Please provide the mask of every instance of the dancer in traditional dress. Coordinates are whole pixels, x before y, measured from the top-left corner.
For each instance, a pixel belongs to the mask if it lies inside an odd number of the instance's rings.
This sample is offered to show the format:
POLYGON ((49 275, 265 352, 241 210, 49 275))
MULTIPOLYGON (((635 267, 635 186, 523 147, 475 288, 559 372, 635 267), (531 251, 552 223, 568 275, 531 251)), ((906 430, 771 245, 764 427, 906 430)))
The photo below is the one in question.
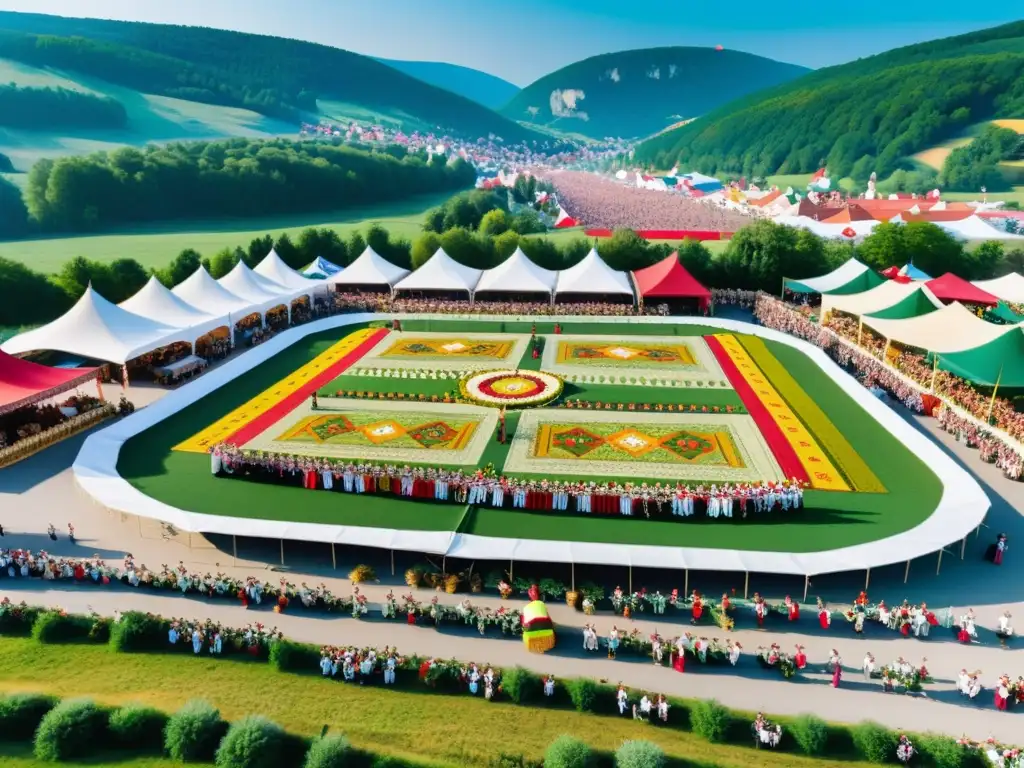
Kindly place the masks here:
POLYGON ((688 642, 686 636, 684 635, 676 639, 675 646, 675 651, 673 659, 673 668, 678 672, 683 673, 685 670, 685 652, 688 647, 688 642))
POLYGON ((799 604, 788 595, 785 597, 785 604, 788 614, 788 620, 791 622, 799 620, 799 604))
POLYGON ((797 644, 796 647, 796 653, 793 658, 793 663, 797 670, 802 670, 806 668, 807 662, 807 658, 804 652, 804 646, 797 644))
POLYGON ((999 622, 996 634, 999 639, 1002 646, 1006 647, 1009 639, 1013 636, 1013 629, 1011 625, 1011 620, 1012 616, 1008 610, 999 617, 999 622))
POLYGON ((832 668, 832 686, 835 688, 839 688, 842 675, 842 661, 837 650, 832 648, 832 653, 830 659, 830 664, 832 668))
POLYGON ((819 624, 822 630, 826 630, 830 627, 831 621, 831 613, 823 602, 820 597, 817 600, 817 605, 819 624))
POLYGON ((876 664, 874 656, 869 651, 865 656, 863 661, 862 668, 865 681, 870 681, 873 674, 876 668, 876 664))
POLYGON ((555 687, 555 679, 553 675, 549 675, 544 679, 543 692, 546 697, 551 697, 554 695, 555 687))
POLYGON ((1007 709, 1007 701, 1009 697, 1009 680, 1008 676, 1004 675, 999 680, 995 688, 994 697, 995 706, 997 710, 1004 711, 1007 709))
POLYGON ((729 650, 729 661, 731 666, 735 667, 740 659, 742 648, 741 644, 737 641, 734 641, 729 650))
POLYGON ((613 627, 609 635, 608 644, 608 659, 615 659, 619 643, 619 634, 617 627, 613 627))
POLYGON ((620 715, 624 715, 628 709, 628 694, 624 686, 620 683, 616 692, 616 703, 620 715))
POLYGON ((700 595, 697 590, 693 590, 691 597, 692 602, 691 613, 691 624, 697 625, 701 619, 703 611, 703 603, 700 595))

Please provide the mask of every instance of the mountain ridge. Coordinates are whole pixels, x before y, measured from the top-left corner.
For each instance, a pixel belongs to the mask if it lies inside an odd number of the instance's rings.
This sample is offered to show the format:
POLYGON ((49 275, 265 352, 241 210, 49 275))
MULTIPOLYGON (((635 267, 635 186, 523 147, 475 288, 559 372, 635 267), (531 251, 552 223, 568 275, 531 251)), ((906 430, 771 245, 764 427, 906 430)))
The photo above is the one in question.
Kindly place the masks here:
POLYGON ((581 60, 538 79, 519 92, 500 112, 511 119, 548 126, 554 125, 598 139, 610 136, 629 138, 652 135, 676 122, 703 114, 739 96, 793 79, 810 71, 806 68, 743 52, 688 46, 667 46, 604 53, 581 60))
POLYGON ((472 100, 492 110, 497 110, 513 98, 520 91, 520 87, 504 79, 481 70, 466 66, 443 62, 399 60, 373 57, 380 62, 429 84, 452 92, 472 100))

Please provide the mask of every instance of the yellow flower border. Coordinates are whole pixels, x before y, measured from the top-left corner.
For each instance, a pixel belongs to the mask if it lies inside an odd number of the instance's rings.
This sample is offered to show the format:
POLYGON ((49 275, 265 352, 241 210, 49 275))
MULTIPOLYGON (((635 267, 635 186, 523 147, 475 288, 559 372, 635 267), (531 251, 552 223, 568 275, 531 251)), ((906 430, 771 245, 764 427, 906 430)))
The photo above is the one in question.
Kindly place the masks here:
POLYGON ((528 370, 497 369, 475 372, 459 381, 460 396, 466 401, 480 406, 513 409, 523 409, 544 406, 558 399, 564 391, 564 382, 559 376, 546 372, 528 370), (469 381, 482 377, 504 375, 510 376, 523 375, 545 377, 554 380, 555 384, 552 390, 543 392, 536 397, 525 401, 507 400, 496 400, 476 395, 470 392, 468 386, 469 381))

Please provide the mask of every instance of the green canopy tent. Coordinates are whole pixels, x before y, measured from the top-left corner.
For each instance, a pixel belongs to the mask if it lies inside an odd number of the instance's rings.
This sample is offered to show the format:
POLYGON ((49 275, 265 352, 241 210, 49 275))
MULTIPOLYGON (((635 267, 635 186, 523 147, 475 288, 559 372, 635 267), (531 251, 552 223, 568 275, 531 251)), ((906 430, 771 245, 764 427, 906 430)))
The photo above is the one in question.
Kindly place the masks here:
POLYGON ((977 385, 1010 388, 1024 388, 1024 330, 1017 325, 989 342, 973 349, 931 356, 932 362, 940 369, 954 374, 977 385), (936 356, 939 362, 934 363, 936 356))
POLYGON ((830 273, 818 277, 799 280, 784 278, 784 290, 804 294, 823 293, 845 295, 867 291, 887 281, 862 263, 852 258, 830 273))
POLYGON ((938 303, 925 294, 926 289, 922 287, 907 296, 892 306, 874 312, 866 313, 867 317, 886 319, 906 319, 921 316, 935 311, 941 307, 941 303, 938 303))
POLYGON ((1015 325, 1024 321, 1024 316, 1019 315, 1013 311, 1005 301, 1000 300, 995 307, 986 311, 984 318, 993 322, 1011 325, 1015 325))

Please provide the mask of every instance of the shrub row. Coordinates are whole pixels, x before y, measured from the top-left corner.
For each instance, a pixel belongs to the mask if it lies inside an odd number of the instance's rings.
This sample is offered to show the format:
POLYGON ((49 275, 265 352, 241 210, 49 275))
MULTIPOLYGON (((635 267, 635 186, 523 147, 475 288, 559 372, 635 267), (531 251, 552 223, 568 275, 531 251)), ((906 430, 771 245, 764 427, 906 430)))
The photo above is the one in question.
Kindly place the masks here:
MULTIPOLYGON (((136 748, 153 742, 155 734, 166 732, 168 752, 177 759, 190 762, 212 756, 225 737, 226 727, 215 710, 202 703, 187 705, 164 726, 162 713, 143 707, 128 707, 98 716, 103 710, 67 701, 54 711, 68 709, 66 729, 54 731, 54 739, 75 739, 80 730, 96 727, 100 720, 119 746, 136 748)), ((93 616, 88 617, 23 607, 16 621, 10 612, 0 615, 0 635, 31 636, 39 642, 107 642, 113 650, 124 652, 168 651, 167 632, 171 623, 162 617, 134 612, 126 613, 115 623, 93 616)), ((899 733, 868 721, 852 726, 827 723, 812 715, 772 718, 783 726, 783 739, 779 748, 813 757, 838 756, 876 763, 894 762, 899 733)), ((543 677, 520 666, 502 670, 501 692, 515 705, 567 709, 599 715, 617 714, 616 687, 586 678, 557 679, 553 696, 543 696, 543 677)), ((752 746, 752 713, 733 711, 715 701, 670 698, 669 722, 659 727, 687 730, 712 743, 752 746)), ((940 734, 913 736, 919 765, 940 768, 972 768, 985 765, 980 753, 962 748, 951 737, 940 734)), ((16 696, 0 701, 0 739, 32 733, 57 702, 42 696, 16 696)), ((320 658, 320 647, 282 639, 272 643, 265 658, 280 673, 315 674, 320 658)), ((407 656, 398 670, 395 688, 422 687, 418 672, 423 659, 407 656)), ((437 676, 432 685, 442 691, 465 693, 457 676, 437 676)), ((300 748, 291 736, 277 735, 292 753, 300 748)), ((550 747, 560 753, 575 754, 576 749, 557 742, 550 747)), ((192 652, 191 644, 179 642, 172 652, 192 652)), ((245 752, 250 740, 242 740, 230 749, 245 752)), ((265 736, 271 730, 264 722, 258 729, 265 736)), ((316 749, 327 752, 337 748, 323 744, 316 749)), ((245 720, 249 731, 258 727, 245 720)), ((59 749, 53 755, 67 754, 59 749)))

